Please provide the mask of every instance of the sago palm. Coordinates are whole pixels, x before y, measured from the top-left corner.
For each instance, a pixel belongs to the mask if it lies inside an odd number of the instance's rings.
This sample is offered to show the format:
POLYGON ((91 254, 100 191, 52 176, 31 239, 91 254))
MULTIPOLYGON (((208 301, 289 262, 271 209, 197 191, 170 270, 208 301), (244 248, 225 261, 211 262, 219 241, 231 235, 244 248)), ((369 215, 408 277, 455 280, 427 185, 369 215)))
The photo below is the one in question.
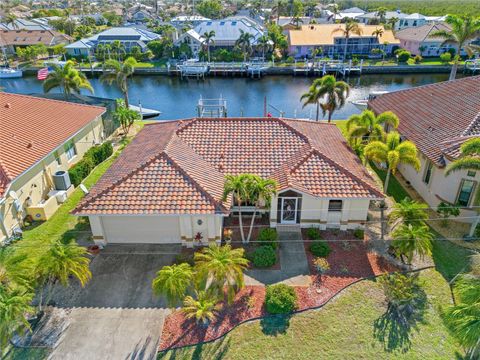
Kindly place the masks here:
POLYGON ((33 298, 33 294, 19 289, 10 290, 0 285, 0 354, 14 333, 20 330, 29 329, 30 326, 26 318, 26 315, 35 311, 30 305, 33 298))
POLYGON ((117 85, 121 91, 124 97, 125 104, 127 108, 129 107, 128 86, 128 79, 134 72, 135 66, 138 62, 132 57, 128 57, 124 62, 120 62, 116 60, 112 59, 107 60, 105 64, 106 69, 104 73, 100 78, 101 82, 106 82, 111 85, 113 82, 117 85))
POLYGON ((387 111, 377 116, 370 110, 364 110, 360 115, 356 114, 349 117, 346 124, 346 128, 348 132, 348 139, 351 144, 357 144, 359 139, 364 142, 369 142, 372 140, 382 140, 385 134, 384 130, 385 126, 396 129, 399 124, 399 119, 393 112, 387 111))
POLYGON ((328 113, 328 122, 330 122, 334 111, 341 108, 345 105, 347 97, 349 96, 350 88, 348 84, 342 81, 336 81, 335 77, 331 75, 327 75, 323 77, 315 80, 307 93, 302 95, 301 100, 304 100, 304 107, 309 104, 317 104, 317 115, 316 119, 318 120, 318 105, 322 110, 323 117, 328 113), (323 98, 324 102, 320 102, 323 98))
POLYGON ((165 266, 157 272, 157 276, 153 279, 152 286, 153 292, 157 295, 164 295, 166 298, 169 305, 173 307, 176 303, 184 298, 190 285, 191 285, 194 273, 192 267, 186 263, 182 263, 177 265, 165 266))
POLYGON ((432 245, 433 236, 427 225, 413 225, 411 224, 407 225, 403 224, 392 232, 392 236, 393 240, 392 245, 396 251, 401 257, 406 256, 409 264, 411 263, 414 254, 417 253, 422 258, 425 256, 430 256, 431 254, 433 243, 432 245))
POLYGON ((227 286, 227 294, 229 302, 233 301, 234 296, 237 291, 244 287, 244 272, 250 262, 244 256, 244 248, 232 249, 231 245, 220 246, 213 244, 199 252, 195 253, 195 263, 199 273, 206 283, 206 290, 213 286, 220 292, 223 290, 223 286, 227 286))
POLYGON ((420 203, 416 201, 409 198, 404 198, 402 201, 394 203, 392 210, 389 215, 389 221, 393 224, 392 228, 399 224, 410 225, 420 225, 424 223, 429 217, 426 211, 428 209, 428 205, 424 203, 420 203))
POLYGON ((212 292, 206 291, 199 291, 195 293, 195 298, 191 296, 188 296, 184 299, 182 311, 187 319, 193 318, 199 323, 206 325, 215 318, 215 310, 216 304, 218 300, 212 292))
POLYGON ((384 185, 384 192, 388 193, 388 187, 391 174, 396 172, 398 165, 403 164, 407 164, 413 166, 418 171, 421 165, 417 155, 417 147, 412 141, 400 141, 400 136, 398 132, 390 132, 387 136, 385 142, 379 141, 373 141, 366 145, 364 152, 366 158, 379 163, 385 163, 387 167, 387 172, 384 185))
POLYGON ((345 60, 347 55, 348 47, 348 41, 351 35, 354 34, 358 35, 358 36, 362 35, 362 30, 358 22, 351 20, 347 20, 343 27, 339 27, 339 28, 333 30, 332 33, 333 34, 340 32, 342 34, 345 39, 344 51, 343 58, 345 60))
POLYGON ((463 48, 469 56, 473 55, 474 51, 479 49, 479 47, 471 44, 471 41, 476 39, 480 33, 480 19, 469 16, 464 16, 448 15, 444 21, 451 27, 451 30, 441 30, 431 33, 431 37, 439 37, 443 39, 445 44, 452 44, 455 46, 456 54, 450 75, 449 80, 455 80, 460 56, 460 52, 463 48))
POLYGON ((480 170, 480 138, 474 138, 467 141, 461 145, 460 150, 460 157, 456 160, 449 164, 446 169, 446 176, 453 172, 463 170, 472 170, 476 171, 480 170))
POLYGON ((53 65, 53 71, 49 73, 43 84, 43 89, 46 93, 55 88, 61 88, 65 98, 68 98, 70 94, 75 93, 80 94, 81 89, 85 89, 93 93, 94 91, 92 86, 83 73, 74 68, 74 63, 71 61, 67 61, 63 67, 57 65, 53 65))

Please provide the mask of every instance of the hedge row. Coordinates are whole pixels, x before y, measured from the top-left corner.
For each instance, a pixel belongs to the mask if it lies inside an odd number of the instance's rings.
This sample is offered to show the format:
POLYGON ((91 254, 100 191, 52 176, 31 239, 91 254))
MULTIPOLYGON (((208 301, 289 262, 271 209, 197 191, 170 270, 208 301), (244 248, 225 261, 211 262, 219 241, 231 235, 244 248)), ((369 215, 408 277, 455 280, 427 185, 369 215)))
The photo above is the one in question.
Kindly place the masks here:
POLYGON ((83 181, 96 166, 105 160, 112 155, 113 151, 113 147, 110 142, 106 142, 101 145, 90 148, 85 154, 83 158, 69 169, 69 174, 72 184, 76 187, 83 181))

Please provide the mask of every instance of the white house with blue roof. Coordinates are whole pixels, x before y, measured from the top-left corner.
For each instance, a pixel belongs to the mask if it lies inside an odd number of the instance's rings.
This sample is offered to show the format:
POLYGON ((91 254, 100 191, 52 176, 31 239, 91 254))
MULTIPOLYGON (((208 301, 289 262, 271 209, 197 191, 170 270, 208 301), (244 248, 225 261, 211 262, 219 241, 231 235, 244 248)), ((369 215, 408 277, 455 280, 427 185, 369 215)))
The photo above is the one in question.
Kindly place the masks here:
POLYGON ((161 35, 136 27, 114 27, 99 33, 91 37, 79 40, 65 47, 67 53, 73 56, 84 56, 93 55, 97 46, 100 44, 105 45, 110 44, 115 41, 119 41, 124 46, 126 51, 129 52, 134 47, 139 47, 143 53, 147 48, 147 45, 150 41, 159 40, 161 35))

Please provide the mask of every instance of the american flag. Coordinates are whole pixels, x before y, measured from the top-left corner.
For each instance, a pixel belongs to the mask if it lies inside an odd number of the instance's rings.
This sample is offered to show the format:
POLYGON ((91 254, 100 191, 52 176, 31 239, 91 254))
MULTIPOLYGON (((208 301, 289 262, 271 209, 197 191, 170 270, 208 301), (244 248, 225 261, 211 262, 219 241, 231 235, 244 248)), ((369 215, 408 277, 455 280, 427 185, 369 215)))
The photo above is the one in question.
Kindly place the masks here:
POLYGON ((47 67, 40 69, 37 73, 37 79, 40 80, 45 80, 47 77, 49 72, 49 68, 47 67))

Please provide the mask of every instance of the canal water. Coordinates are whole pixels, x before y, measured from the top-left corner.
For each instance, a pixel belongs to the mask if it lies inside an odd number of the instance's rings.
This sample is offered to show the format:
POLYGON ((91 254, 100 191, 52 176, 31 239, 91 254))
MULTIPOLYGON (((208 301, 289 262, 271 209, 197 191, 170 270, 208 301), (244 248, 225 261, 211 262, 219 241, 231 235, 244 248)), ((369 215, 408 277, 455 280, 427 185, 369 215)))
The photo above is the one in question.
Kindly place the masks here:
MULTIPOLYGON (((129 80, 129 94, 131 104, 137 105, 140 100, 143 107, 158 110, 162 112, 160 119, 176 119, 196 116, 196 105, 200 97, 207 98, 217 98, 221 96, 227 100, 228 116, 262 116, 264 107, 264 97, 267 97, 268 111, 274 116, 280 116, 279 111, 284 112, 284 117, 301 118, 315 118, 315 106, 311 105, 303 108, 299 97, 307 91, 314 78, 310 77, 276 76, 267 76, 261 79, 212 77, 201 80, 192 79, 184 80, 176 77, 158 76, 135 76, 129 80)), ((348 101, 365 98, 371 91, 394 91, 432 83, 447 80, 448 74, 384 74, 380 75, 364 75, 357 77, 350 77, 345 80, 351 87, 351 92, 348 101)), ((42 93, 42 83, 33 76, 17 79, 0 79, 0 86, 4 91, 25 94, 42 93)), ((116 86, 100 82, 98 78, 90 79, 95 92, 94 96, 114 98, 121 97, 121 93, 116 86)), ((333 119, 346 119, 351 115, 360 111, 349 102, 342 109, 335 111, 333 119)), ((61 92, 56 89, 52 92, 61 92)))

